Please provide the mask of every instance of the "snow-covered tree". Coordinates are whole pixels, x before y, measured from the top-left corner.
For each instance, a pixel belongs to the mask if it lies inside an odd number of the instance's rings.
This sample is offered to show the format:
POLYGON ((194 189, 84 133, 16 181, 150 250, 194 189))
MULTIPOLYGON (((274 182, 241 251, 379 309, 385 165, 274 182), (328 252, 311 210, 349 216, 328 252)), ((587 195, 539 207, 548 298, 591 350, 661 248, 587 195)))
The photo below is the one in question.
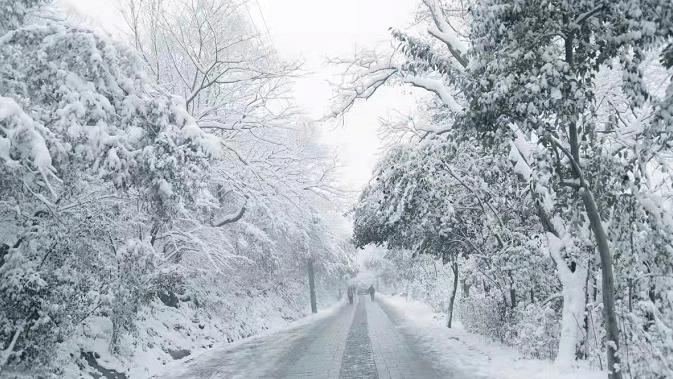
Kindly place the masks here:
MULTIPOLYGON (((206 102, 226 87, 233 100, 218 98, 222 107, 246 108, 235 102, 253 93, 269 96, 273 82, 254 87, 255 78, 241 89, 254 91, 243 94, 222 83, 212 84, 188 102, 182 92, 147 74, 147 62, 139 51, 53 17, 25 17, 41 2, 25 2, 14 8, 16 14, 4 13, 0 46, 0 270, 0 370, 16 370, 62 377, 90 346, 91 338, 107 341, 115 356, 132 357, 134 350, 151 348, 156 335, 147 321, 160 306, 177 307, 185 301, 195 318, 240 317, 241 312, 220 306, 233 293, 246 292, 248 297, 276 295, 290 306, 300 312, 305 290, 305 266, 299 265, 310 245, 320 267, 319 291, 338 281, 338 273, 352 265, 347 233, 337 228, 338 222, 324 219, 327 207, 334 215, 339 191, 332 180, 335 163, 316 141, 318 136, 312 125, 297 117, 290 120, 295 124, 266 123, 268 114, 257 119, 256 131, 218 131, 207 133, 200 127, 206 102), (94 337, 86 336, 92 328, 97 331, 94 337)), ((241 338, 261 330, 261 324, 232 335, 222 332, 226 339, 241 338)), ((273 111, 268 99, 260 99, 255 112, 273 111)), ((212 119, 230 122, 215 112, 212 119)), ((239 117, 247 122, 254 112, 239 117)), ((288 116, 273 113, 276 120, 288 116)))
MULTIPOLYGON (((511 129, 511 123, 525 135, 535 134, 542 148, 533 157, 536 192, 540 194, 540 208, 543 219, 547 218, 551 252, 571 262, 569 272, 558 258, 559 273, 565 288, 577 283, 574 299, 582 296, 581 278, 566 281, 562 278, 586 270, 587 255, 581 253, 583 248, 563 237, 566 232, 572 234, 591 251, 593 243, 589 239, 592 234, 600 259, 603 301, 610 377, 620 378, 618 323, 615 307, 613 266, 608 237, 603 221, 609 209, 596 201, 597 188, 589 174, 598 171, 601 154, 593 142, 600 120, 596 115, 595 78, 603 64, 620 67, 623 74, 622 88, 632 108, 641 108, 650 95, 642 77, 640 65, 644 57, 644 50, 671 32, 659 26, 659 12, 670 13, 670 3, 646 4, 640 2, 626 1, 621 2, 591 2, 574 4, 543 2, 521 5, 493 2, 473 9, 471 35, 475 57, 471 62, 470 71, 476 92, 470 108, 470 121, 481 132, 494 137, 511 129), (560 222, 564 214, 568 216, 565 228, 560 222), (541 200, 550 196, 557 201, 541 200), (563 209, 577 209, 569 213, 563 209)), ((577 337, 566 340, 562 338, 559 354, 565 362, 574 358, 577 337)), ((579 301, 574 309, 565 308, 579 317, 585 305, 579 301)), ((576 330, 575 326, 567 325, 562 328, 576 330)))
POLYGON ((182 100, 162 92, 148 84, 134 52, 126 47, 103 40, 92 32, 56 23, 38 23, 17 26, 2 36, 0 47, 0 97, 0 154, 2 158, 0 191, 3 220, 3 255, 0 270, 2 277, 2 340, 5 347, 0 365, 28 365, 34 362, 47 363, 53 343, 62 341, 82 319, 94 312, 110 312, 116 330, 129 329, 131 314, 147 289, 150 277, 130 277, 128 267, 156 271, 154 253, 146 239, 150 233, 142 224, 152 220, 170 222, 175 211, 193 205, 195 197, 202 185, 202 176, 210 160, 220 155, 220 147, 215 138, 200 130, 186 111, 182 100), (132 242, 133 236, 145 242, 132 242))
MULTIPOLYGON (((574 360, 581 333, 577 319, 583 318, 587 277, 590 265, 601 269, 603 305, 607 343, 608 365, 611 377, 621 377, 618 349, 619 341, 614 295, 615 288, 608 226, 612 204, 603 201, 618 194, 619 188, 609 195, 595 184, 608 177, 618 183, 621 177, 640 178, 657 166, 662 167, 662 153, 668 149, 668 96, 658 97, 643 79, 643 66, 647 49, 660 47, 670 35, 671 4, 658 1, 581 2, 577 3, 546 1, 527 3, 507 1, 478 2, 461 12, 451 12, 438 1, 426 0, 423 18, 431 20, 427 35, 418 37, 399 31, 392 31, 400 46, 393 55, 363 54, 350 64, 347 74, 353 83, 345 92, 334 113, 343 112, 359 98, 367 99, 384 83, 408 83, 436 94, 442 106, 438 113, 449 113, 436 122, 412 130, 420 138, 446 133, 451 128, 462 131, 462 136, 477 135, 487 145, 494 147, 511 144, 515 168, 530 185, 531 194, 537 203, 541 223, 547 232, 549 251, 556 264, 564 295, 561 341, 557 362, 565 367, 574 360), (609 119, 603 115, 611 100, 601 94, 602 83, 597 77, 612 68, 622 79, 617 87, 624 100, 609 119), (626 134, 636 142, 633 156, 642 160, 635 166, 621 160, 613 160, 612 171, 603 171, 602 166, 626 134), (633 122, 623 122, 625 110, 634 114, 633 122), (600 262, 592 262, 594 248, 600 253, 600 262)), ((660 54, 665 63, 670 45, 660 54)), ((661 205, 653 214, 662 213, 661 205)))
MULTIPOLYGON (((524 210, 532 204, 526 204, 524 186, 517 189, 516 177, 502 171, 512 170, 508 162, 493 156, 483 155, 484 151, 473 142, 451 143, 438 138, 414 146, 393 148, 379 164, 375 177, 364 191, 355 212, 355 242, 361 246, 371 243, 385 244, 390 248, 410 249, 414 255, 425 254, 441 257, 443 263, 451 262, 454 282, 448 309, 448 320, 449 327, 459 280, 458 262, 473 255, 490 274, 488 278, 500 287, 504 305, 509 304, 513 309, 516 304, 516 287, 524 289, 523 283, 531 283, 529 272, 516 273, 521 266, 518 255, 526 252, 528 236, 520 230, 527 227, 524 210)), ((466 277, 461 281, 466 289, 471 278, 466 277)))
MULTIPOLYGON (((256 31, 244 14, 245 4, 236 0, 218 1, 201 0, 189 3, 162 1, 146 2, 131 0, 118 2, 129 29, 129 40, 139 51, 151 78, 165 90, 184 97, 189 112, 200 127, 216 135, 223 150, 223 158, 211 166, 208 172, 208 188, 203 190, 200 213, 185 215, 185 226, 192 228, 206 224, 201 233, 221 233, 217 228, 242 219, 247 211, 256 206, 279 208, 306 203, 311 196, 336 197, 340 191, 333 183, 335 163, 322 147, 316 145, 318 135, 313 124, 298 114, 290 97, 291 77, 297 69, 297 64, 284 63, 256 31)), ((197 237, 203 247, 209 243, 192 234, 178 238, 193 244, 197 237)))

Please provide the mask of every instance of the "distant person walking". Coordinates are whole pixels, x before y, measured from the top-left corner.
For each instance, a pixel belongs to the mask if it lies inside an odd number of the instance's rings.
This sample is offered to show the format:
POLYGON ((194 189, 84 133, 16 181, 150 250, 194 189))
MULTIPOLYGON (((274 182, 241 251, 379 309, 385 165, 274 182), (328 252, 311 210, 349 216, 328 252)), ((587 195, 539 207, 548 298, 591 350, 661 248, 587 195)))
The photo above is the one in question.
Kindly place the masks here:
POLYGON ((374 295, 376 291, 373 285, 374 284, 370 285, 369 289, 368 289, 371 299, 371 301, 374 301, 374 295))
POLYGON ((348 298, 351 305, 353 304, 353 296, 354 298, 353 287, 351 286, 349 286, 347 292, 348 298))

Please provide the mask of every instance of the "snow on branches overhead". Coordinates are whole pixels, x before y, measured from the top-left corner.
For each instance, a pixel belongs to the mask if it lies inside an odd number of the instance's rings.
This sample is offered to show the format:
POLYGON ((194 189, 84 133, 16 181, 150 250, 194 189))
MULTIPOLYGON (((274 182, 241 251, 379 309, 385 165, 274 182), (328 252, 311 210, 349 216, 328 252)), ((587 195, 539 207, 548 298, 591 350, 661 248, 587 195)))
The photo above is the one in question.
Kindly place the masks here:
POLYGON ((33 163, 45 176, 49 171, 62 178, 76 168, 106 178, 123 188, 146 183, 156 188, 157 193, 169 197, 175 193, 170 188, 181 188, 184 193, 199 182, 198 167, 207 165, 207 160, 220 154, 219 142, 212 136, 201 131, 186 111, 183 100, 160 92, 147 84, 135 54, 126 47, 103 40, 91 32, 60 25, 48 24, 30 26, 10 32, 0 40, 0 56, 5 74, 0 80, 3 96, 10 96, 18 101, 3 100, 3 122, 21 122, 26 131, 23 140, 33 142, 33 163), (30 104, 31 117, 18 108, 20 104, 30 104))
POLYGON ((43 134, 48 134, 47 130, 36 122, 24 112, 22 108, 11 98, 0 96, 0 140, 0 157, 5 165, 11 169, 20 169, 22 165, 30 165, 39 172, 43 181, 48 187, 52 195, 56 195, 54 191, 49 184, 51 178, 54 178, 56 169, 52 166, 52 160, 43 134))
MULTIPOLYGON (((649 326, 671 303, 655 294, 670 289, 670 278, 649 282, 651 292, 646 297, 644 280, 669 269, 659 254, 667 255, 671 248, 668 240, 659 238, 669 233, 664 209, 670 206, 671 161, 670 72, 673 4, 669 1, 532 1, 487 0, 472 3, 462 12, 456 3, 456 14, 464 15, 467 43, 453 25, 449 9, 436 0, 425 0, 419 14, 432 39, 414 36, 414 26, 405 31, 393 31, 393 37, 400 45, 391 58, 353 60, 360 70, 346 104, 369 96, 384 83, 413 83, 409 76, 425 78, 425 90, 438 81, 464 109, 447 117, 443 108, 454 108, 441 91, 433 91, 444 104, 425 108, 436 127, 423 125, 424 131, 405 120, 390 129, 399 134, 407 132, 413 141, 430 141, 446 137, 457 143, 476 139, 492 153, 502 154, 503 146, 516 174, 528 188, 526 193, 539 217, 537 227, 544 228, 564 298, 557 363, 568 369, 581 349, 597 361, 607 357, 611 378, 620 378, 627 374, 638 377, 645 375, 644 349, 630 363, 623 360, 634 339, 666 340, 669 333, 649 326), (596 320, 603 327, 607 343, 589 348, 590 342, 581 338, 590 335, 586 321, 583 332, 577 321, 585 311, 586 283, 588 277, 601 279, 600 300, 596 295, 587 309, 602 301, 603 318, 596 320), (648 302, 648 310, 629 305, 634 324, 618 326, 618 313, 624 312, 624 300, 648 302), (640 253, 639 240, 647 234, 653 255, 640 253), (370 68, 383 65, 390 70, 378 78, 370 68)), ((436 189, 420 190, 423 181, 405 173, 416 186, 404 185, 405 191, 392 187, 386 195, 367 187, 361 200, 375 209, 385 209, 389 195, 422 210, 431 200, 422 200, 436 189)), ((385 235, 390 225, 381 222, 378 228, 367 228, 369 219, 363 216, 362 232, 385 235)), ((654 377, 667 374, 670 361, 658 353, 654 377)), ((385 219, 396 212, 383 212, 370 220, 385 219)))
POLYGON ((461 81, 468 64, 467 56, 468 46, 455 27, 450 24, 439 0, 423 0, 432 22, 424 36, 415 37, 396 29, 390 28, 390 32, 397 44, 391 52, 361 51, 350 61, 334 60, 333 63, 346 66, 344 77, 349 84, 342 83, 338 89, 339 96, 337 97, 330 117, 338 116, 349 110, 357 99, 368 99, 384 84, 407 83, 435 94, 455 116, 463 115, 465 107, 462 103, 462 97, 455 88, 455 84, 461 81), (446 47, 449 51, 448 55, 441 52, 446 47))
POLYGON ((129 39, 137 49, 150 74, 150 79, 172 93, 185 97, 185 106, 200 127, 206 130, 236 133, 242 131, 265 130, 283 126, 299 113, 286 98, 291 86, 289 78, 297 73, 300 64, 282 60, 258 33, 242 10, 246 1, 234 0, 217 1, 201 0, 189 3, 168 3, 133 0, 121 0, 120 5, 122 14, 130 31, 129 39))
POLYGON ((455 115, 461 115, 464 111, 464 107, 460 105, 443 79, 443 75, 439 73, 433 77, 424 77, 419 75, 414 65, 406 63, 394 55, 385 59, 383 54, 375 51, 361 52, 353 61, 341 60, 333 60, 332 63, 345 66, 344 81, 339 87, 337 96, 330 117, 334 117, 344 114, 354 105, 356 101, 361 99, 365 100, 373 96, 380 87, 396 80, 401 83, 406 83, 435 94, 455 115))
POLYGON ((430 12, 434 25, 429 26, 428 31, 431 35, 440 40, 445 44, 455 59, 459 62, 461 66, 465 67, 467 64, 466 56, 468 51, 468 46, 458 35, 455 28, 449 24, 443 10, 439 0, 422 0, 430 12))

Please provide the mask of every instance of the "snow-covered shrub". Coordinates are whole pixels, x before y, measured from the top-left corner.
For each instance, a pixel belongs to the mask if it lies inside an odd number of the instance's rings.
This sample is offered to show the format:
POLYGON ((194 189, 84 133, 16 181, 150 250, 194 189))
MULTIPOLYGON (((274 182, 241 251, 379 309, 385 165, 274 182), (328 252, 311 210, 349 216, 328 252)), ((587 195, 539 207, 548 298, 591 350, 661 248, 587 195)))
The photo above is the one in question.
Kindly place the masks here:
POLYGON ((624 358, 626 368, 633 378, 655 379, 670 376, 673 365, 673 324, 673 309, 670 305, 673 301, 672 282, 667 283, 669 290, 664 294, 670 298, 657 301, 639 301, 632 313, 626 315, 623 320, 624 358), (662 308, 662 300, 668 305, 662 308))
POLYGON ((506 333, 503 340, 509 345, 514 346, 527 357, 552 360, 556 357, 558 349, 558 343, 560 336, 560 313, 547 304, 547 306, 541 306, 537 303, 532 303, 516 309, 511 324, 506 325, 506 333))
MULTIPOLYGON (((41 348, 47 341, 43 340, 44 333, 51 332, 49 325, 52 319, 48 311, 49 303, 45 301, 45 297, 49 295, 51 290, 39 271, 37 262, 27 259, 24 255, 10 253, 5 258, 2 271, 2 281, 0 281, 0 310, 0 338, 5 342, 4 349, 14 348, 21 352, 21 356, 15 357, 14 361, 31 360, 39 357, 41 348), (29 332, 32 338, 18 339, 26 327, 28 317, 32 318, 29 332)), ((2 365, 6 364, 10 358, 8 354, 3 357, 2 365)))
POLYGON ((130 240, 116 251, 116 264, 117 268, 116 277, 112 283, 112 297, 110 306, 112 326, 111 347, 113 352, 118 352, 121 333, 136 331, 135 319, 145 295, 149 292, 148 285, 152 283, 157 275, 157 267, 161 260, 154 250, 149 241, 130 240))
POLYGON ((408 261, 410 272, 406 275, 413 275, 404 289, 408 298, 425 302, 433 307, 436 312, 442 313, 446 313, 448 308, 453 285, 451 271, 448 266, 443 266, 441 263, 430 256, 420 256, 408 261))
POLYGON ((458 314, 463 327, 470 332, 483 335, 516 348, 525 356, 540 359, 548 359, 552 360, 556 357, 560 335, 560 312, 548 304, 541 306, 537 303, 522 304, 512 309, 492 293, 489 295, 477 294, 468 298, 461 298, 458 304, 458 314))
MULTIPOLYGON (((506 333, 512 318, 511 313, 503 302, 499 300, 497 296, 493 295, 489 296, 482 296, 476 295, 468 298, 461 298, 457 304, 458 308, 458 314, 461 322, 466 331, 487 336, 495 340, 505 341, 506 333)), ((495 291, 492 288, 491 292, 495 291)))

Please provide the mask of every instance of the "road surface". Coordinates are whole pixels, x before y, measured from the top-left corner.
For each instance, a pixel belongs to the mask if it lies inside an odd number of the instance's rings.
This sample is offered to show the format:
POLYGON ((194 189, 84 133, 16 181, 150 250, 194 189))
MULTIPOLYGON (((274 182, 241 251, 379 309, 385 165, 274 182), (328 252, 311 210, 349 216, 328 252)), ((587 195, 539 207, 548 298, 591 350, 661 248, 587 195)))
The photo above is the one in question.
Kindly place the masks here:
POLYGON ((346 305, 330 316, 238 344, 229 348, 188 359, 185 363, 162 377, 168 379, 180 379, 289 378, 343 379, 366 378, 382 379, 439 378, 454 379, 453 373, 427 360, 428 355, 423 353, 414 337, 407 334, 399 327, 400 317, 393 309, 377 301, 372 302, 368 296, 359 296, 354 305, 346 305))

